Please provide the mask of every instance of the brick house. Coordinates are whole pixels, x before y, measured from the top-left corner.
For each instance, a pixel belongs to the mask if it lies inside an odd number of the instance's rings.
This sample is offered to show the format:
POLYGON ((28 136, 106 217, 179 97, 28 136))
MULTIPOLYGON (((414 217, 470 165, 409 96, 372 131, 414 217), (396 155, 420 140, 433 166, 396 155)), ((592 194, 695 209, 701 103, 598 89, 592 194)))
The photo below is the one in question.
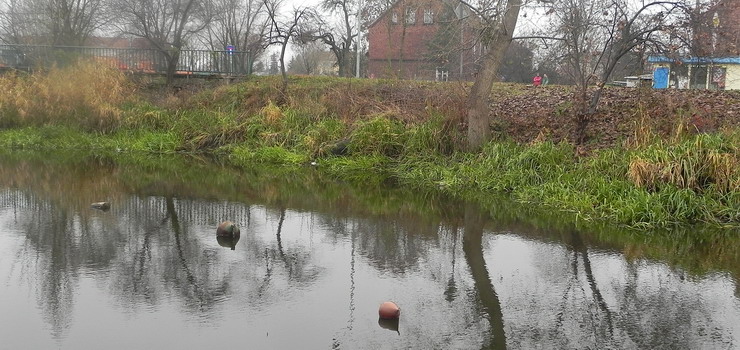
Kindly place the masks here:
POLYGON ((477 70, 481 47, 473 42, 473 30, 474 20, 466 6, 455 0, 398 0, 369 26, 368 77, 431 80, 448 80, 470 79, 477 70))

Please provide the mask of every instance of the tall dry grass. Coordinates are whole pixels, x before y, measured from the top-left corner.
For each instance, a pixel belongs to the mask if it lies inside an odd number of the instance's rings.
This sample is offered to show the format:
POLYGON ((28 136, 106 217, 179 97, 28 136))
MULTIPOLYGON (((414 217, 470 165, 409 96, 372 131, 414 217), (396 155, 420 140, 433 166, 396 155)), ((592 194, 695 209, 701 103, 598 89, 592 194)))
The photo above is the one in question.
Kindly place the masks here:
POLYGON ((45 71, 41 71, 30 74, 16 73, 8 73, 0 76, 0 127, 52 125, 64 125, 81 127, 86 130, 105 132, 115 129, 120 123, 122 115, 121 105, 133 96, 134 86, 122 72, 106 63, 87 60, 79 60, 72 64, 61 68, 55 67, 45 71))
POLYGON ((699 192, 712 188, 721 193, 727 193, 740 190, 740 153, 732 136, 712 135, 703 134, 682 142, 665 145, 658 145, 641 150, 638 155, 630 161, 627 177, 637 186, 651 190, 658 190, 665 185, 670 185, 699 192))

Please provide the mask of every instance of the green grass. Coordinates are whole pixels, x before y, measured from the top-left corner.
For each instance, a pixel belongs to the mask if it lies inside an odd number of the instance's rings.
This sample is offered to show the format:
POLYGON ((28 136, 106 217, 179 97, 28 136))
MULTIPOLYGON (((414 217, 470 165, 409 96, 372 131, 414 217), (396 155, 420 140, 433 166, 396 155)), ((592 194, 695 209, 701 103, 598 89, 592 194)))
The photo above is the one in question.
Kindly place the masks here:
POLYGON ((191 150, 201 135, 223 135, 218 151, 227 155, 234 165, 246 167, 262 164, 290 167, 304 167, 316 160, 318 170, 349 182, 382 184, 391 181, 405 187, 428 191, 437 191, 462 198, 472 199, 487 194, 505 193, 518 202, 571 213, 572 217, 589 222, 604 222, 638 228, 660 228, 702 223, 723 227, 737 227, 740 220, 740 193, 737 188, 737 168, 734 162, 727 178, 720 178, 709 171, 718 167, 711 160, 737 157, 738 138, 735 134, 700 135, 687 138, 676 144, 656 143, 636 149, 607 149, 585 159, 576 158, 571 144, 546 142, 523 146, 510 141, 490 142, 477 154, 458 151, 447 154, 441 150, 451 147, 439 136, 440 123, 429 122, 414 127, 380 117, 361 122, 349 127, 332 118, 313 122, 289 109, 278 119, 269 122, 257 115, 239 124, 234 118, 213 113, 194 114, 202 118, 209 118, 214 124, 193 126, 196 118, 186 117, 166 131, 149 128, 117 131, 111 134, 89 133, 66 127, 50 127, 0 130, 0 146, 13 149, 92 149, 108 153, 125 152, 160 154, 191 150), (684 176, 702 177, 700 182, 677 181, 663 170, 650 187, 635 181, 630 174, 631 165, 637 159, 665 163, 684 164, 684 176), (348 134, 351 139, 349 156, 338 157, 323 154, 318 150, 348 134), (194 136, 182 131, 203 129, 194 136))
MULTIPOLYGON (((292 78, 291 96, 286 104, 278 106, 271 102, 277 80, 267 78, 205 91, 175 109, 129 99, 118 100, 115 127, 87 128, 102 116, 88 112, 89 122, 81 122, 78 117, 60 118, 51 122, 17 119, 0 130, 0 147, 11 149, 88 149, 110 154, 129 153, 163 154, 208 152, 226 155, 231 163, 246 169, 262 163, 294 170, 316 162, 316 169, 344 181, 368 184, 394 183, 416 191, 439 192, 461 198, 481 201, 503 194, 522 204, 564 213, 578 222, 606 223, 643 229, 705 224, 722 227, 740 227, 740 172, 739 167, 740 133, 734 131, 682 136, 672 140, 646 137, 631 145, 602 150, 586 158, 577 157, 575 148, 567 143, 542 142, 526 145, 505 140, 491 141, 478 153, 463 152, 464 134, 457 115, 443 114, 444 109, 456 108, 455 104, 440 100, 439 90, 453 86, 422 83, 409 83, 394 91, 397 82, 323 78, 318 79, 292 78), (347 156, 335 156, 331 151, 336 144, 348 140, 347 156), (348 88, 358 93, 357 100, 340 100, 348 88), (402 112, 397 106, 404 103, 419 107, 415 112, 402 112), (416 96, 420 90, 430 95, 427 99, 416 96)), ((4 81, 11 90, 0 97, 15 103, 3 105, 12 117, 24 98, 9 99, 15 93, 27 93, 30 86, 38 87, 43 78, 18 78, 4 81)), ((650 133, 641 126, 635 131, 650 133)))

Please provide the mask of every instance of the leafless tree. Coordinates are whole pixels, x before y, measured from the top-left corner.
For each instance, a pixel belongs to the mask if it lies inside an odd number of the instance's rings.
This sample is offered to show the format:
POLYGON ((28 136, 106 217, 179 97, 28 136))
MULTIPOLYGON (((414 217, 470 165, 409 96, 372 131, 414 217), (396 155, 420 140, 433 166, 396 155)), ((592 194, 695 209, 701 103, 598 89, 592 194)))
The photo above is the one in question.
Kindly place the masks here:
POLYGON ((11 44, 20 44, 24 37, 31 36, 31 30, 34 28, 29 24, 32 23, 30 14, 27 9, 24 2, 17 0, 4 0, 1 4, 5 11, 0 12, 0 36, 3 42, 11 44))
POLYGON ((361 4, 361 15, 360 17, 362 22, 361 27, 365 29, 368 28, 371 23, 375 21, 384 13, 391 8, 396 1, 392 0, 364 0, 361 4))
POLYGON ((144 38, 164 55, 167 65, 166 69, 167 83, 171 84, 175 74, 181 51, 191 37, 205 28, 209 23, 212 16, 212 4, 210 0, 115 0, 115 8, 120 17, 120 30, 125 34, 144 38))
POLYGON ((323 0, 321 3, 321 8, 329 13, 338 15, 340 20, 338 25, 332 25, 322 18, 325 16, 316 16, 317 30, 315 34, 321 42, 327 45, 335 57, 339 71, 339 76, 351 76, 352 68, 351 51, 353 45, 357 46, 356 39, 359 31, 356 25, 354 10, 358 4, 351 0, 323 0))
POLYGON ((15 44, 20 44, 24 37, 30 37, 33 27, 28 24, 32 23, 27 9, 24 2, 16 0, 5 0, 0 3, 4 10, 5 11, 0 12, 0 37, 4 43, 15 44))
POLYGON ((273 45, 280 45, 280 51, 279 60, 280 66, 280 70, 282 77, 281 96, 284 97, 287 91, 288 83, 285 61, 285 55, 288 43, 301 33, 301 26, 306 18, 309 10, 305 7, 293 8, 289 15, 285 16, 281 15, 280 12, 282 5, 282 0, 262 0, 266 10, 269 21, 269 29, 267 37, 266 46, 273 45))
POLYGON ((603 89, 622 59, 631 53, 643 53, 648 45, 664 46, 661 33, 672 19, 686 7, 682 0, 672 1, 644 1, 638 4, 627 0, 611 0, 607 2, 594 0, 556 0, 551 3, 547 13, 552 19, 552 31, 558 34, 554 49, 561 52, 565 70, 571 76, 577 87, 575 96, 576 108, 576 132, 575 137, 577 145, 585 142, 585 130, 592 116, 596 112, 603 89))
POLYGON ((109 21, 109 13, 106 9, 104 0, 7 0, 2 3, 5 10, 0 16, 2 23, 4 41, 12 43, 22 43, 29 42, 56 45, 83 45, 91 34, 109 21))
POLYGON ((213 50, 223 50, 228 45, 233 45, 236 51, 248 52, 248 60, 245 64, 250 65, 246 71, 252 71, 252 66, 257 58, 264 52, 264 40, 268 24, 264 3, 260 0, 213 0, 213 17, 203 36, 204 43, 213 50))
POLYGON ((294 56, 291 60, 288 69, 290 73, 311 75, 316 74, 321 74, 320 69, 321 62, 325 55, 330 53, 325 51, 322 44, 318 42, 310 42, 305 44, 299 45, 294 56))
POLYGON ((43 11, 45 19, 45 27, 51 33, 53 45, 83 45, 92 32, 108 22, 108 16, 105 12, 104 4, 103 0, 53 0, 49 1, 39 0, 32 0, 33 9, 38 9, 43 11))

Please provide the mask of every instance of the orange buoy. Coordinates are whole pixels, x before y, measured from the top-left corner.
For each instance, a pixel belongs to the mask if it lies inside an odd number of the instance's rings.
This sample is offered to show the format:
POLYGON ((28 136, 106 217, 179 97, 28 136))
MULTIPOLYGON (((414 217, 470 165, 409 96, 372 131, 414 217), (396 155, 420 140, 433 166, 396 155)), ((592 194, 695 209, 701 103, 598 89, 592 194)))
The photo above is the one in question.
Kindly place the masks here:
POLYGON ((380 318, 385 319, 395 319, 399 318, 400 314, 400 308, 395 303, 391 302, 385 302, 380 305, 379 310, 379 314, 380 318))

